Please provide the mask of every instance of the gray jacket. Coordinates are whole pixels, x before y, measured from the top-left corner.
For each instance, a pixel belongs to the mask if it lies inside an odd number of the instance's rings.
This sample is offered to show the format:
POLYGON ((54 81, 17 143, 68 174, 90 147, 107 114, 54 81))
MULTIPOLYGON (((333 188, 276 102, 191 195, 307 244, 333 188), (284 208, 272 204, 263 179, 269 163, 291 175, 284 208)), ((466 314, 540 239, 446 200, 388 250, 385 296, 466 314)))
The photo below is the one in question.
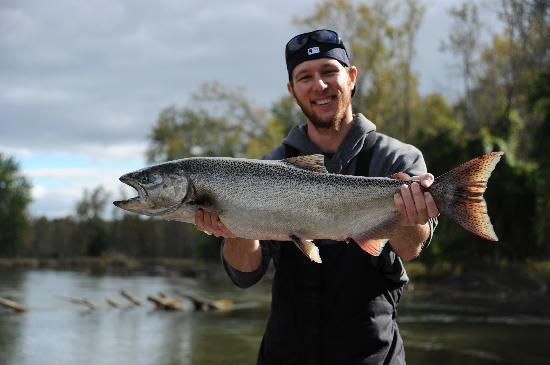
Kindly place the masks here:
MULTIPOLYGON (((398 172, 404 172, 412 176, 421 175, 427 172, 425 163, 421 152, 415 147, 381 133, 377 133, 369 169, 369 176, 376 177, 387 177, 398 172)), ((328 171, 332 173, 355 175, 356 167, 356 157, 362 148, 368 133, 376 130, 376 126, 361 114, 355 116, 356 121, 336 153, 329 155, 325 155, 325 165, 328 171)), ((233 268, 222 258, 225 269, 232 281, 240 287, 248 287, 259 281, 265 273, 272 257, 276 257, 277 245, 270 241, 261 241, 262 255, 262 264, 255 272, 241 272, 233 268)), ((405 283, 409 280, 402 261, 393 251, 390 245, 386 245, 380 257, 372 257, 373 262, 386 277, 395 282, 405 283)), ((304 155, 322 153, 317 146, 312 143, 307 135, 307 125, 303 124, 292 129, 282 143, 298 149, 304 155)), ((269 160, 276 160, 285 158, 285 151, 284 146, 280 145, 262 158, 269 160)), ((430 218, 430 236, 424 244, 425 248, 430 242, 438 220, 430 218)), ((334 241, 316 241, 316 244, 334 244, 334 241)))

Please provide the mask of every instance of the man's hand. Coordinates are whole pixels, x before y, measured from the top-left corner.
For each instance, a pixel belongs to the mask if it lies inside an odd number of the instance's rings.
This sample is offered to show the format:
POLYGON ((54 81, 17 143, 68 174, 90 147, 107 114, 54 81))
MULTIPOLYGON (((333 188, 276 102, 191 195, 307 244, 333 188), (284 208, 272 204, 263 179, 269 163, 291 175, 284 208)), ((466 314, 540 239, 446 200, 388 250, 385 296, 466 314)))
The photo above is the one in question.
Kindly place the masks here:
POLYGON ((427 223, 429 218, 437 218, 439 215, 439 211, 430 193, 421 191, 421 186, 427 188, 433 184, 434 177, 431 173, 412 177, 412 179, 419 182, 413 182, 410 186, 403 184, 400 189, 400 193, 394 194, 394 202, 400 216, 399 225, 404 226, 408 226, 423 225, 427 223))
POLYGON ((202 209, 198 209, 195 213, 195 224, 199 230, 203 231, 207 233, 211 233, 218 237, 231 238, 237 238, 221 221, 218 214, 216 212, 206 211, 202 209))
POLYGON ((262 258, 261 248, 258 240, 252 240, 239 238, 228 229, 220 220, 219 216, 216 212, 206 211, 202 209, 198 209, 195 214, 195 224, 198 229, 207 233, 211 233, 216 236, 225 238, 225 243, 223 247, 223 255, 228 264, 232 267, 242 272, 252 272, 257 270, 260 266, 262 258))

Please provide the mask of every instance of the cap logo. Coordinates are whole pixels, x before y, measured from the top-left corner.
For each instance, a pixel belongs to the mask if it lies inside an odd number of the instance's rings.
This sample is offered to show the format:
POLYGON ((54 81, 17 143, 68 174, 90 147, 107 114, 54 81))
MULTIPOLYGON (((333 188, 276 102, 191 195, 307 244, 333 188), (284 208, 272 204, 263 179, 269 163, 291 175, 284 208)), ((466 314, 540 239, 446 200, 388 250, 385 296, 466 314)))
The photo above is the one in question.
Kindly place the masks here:
POLYGON ((310 55, 310 56, 315 54, 320 53, 320 51, 319 47, 310 47, 312 48, 308 48, 307 53, 308 51, 308 55, 310 55))

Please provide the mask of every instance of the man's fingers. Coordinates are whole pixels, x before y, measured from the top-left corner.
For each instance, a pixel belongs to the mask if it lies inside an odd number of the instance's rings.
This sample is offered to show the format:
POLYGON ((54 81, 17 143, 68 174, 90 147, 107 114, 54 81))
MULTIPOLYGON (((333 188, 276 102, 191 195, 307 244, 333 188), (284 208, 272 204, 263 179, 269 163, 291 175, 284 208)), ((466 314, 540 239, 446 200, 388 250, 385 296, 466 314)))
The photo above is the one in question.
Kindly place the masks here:
POLYGON ((415 216, 416 218, 416 210, 413 197, 412 196, 409 186, 405 185, 402 185, 400 190, 402 199, 405 206, 406 213, 408 222, 411 223, 415 223, 416 221, 415 216))
POLYGON ((220 236, 222 236, 226 238, 238 238, 220 221, 219 222, 219 227, 218 229, 220 233, 220 236))
POLYGON ((430 187, 433 183, 435 179, 435 177, 430 173, 426 173, 426 174, 418 176, 418 180, 422 186, 422 187, 426 188, 430 187))
POLYGON ((231 233, 227 228, 221 221, 218 215, 216 214, 217 215, 213 216, 213 226, 215 226, 217 235, 225 237, 227 237, 231 235, 231 233))
POLYGON ((205 230, 204 225, 204 211, 201 209, 197 209, 195 213, 195 224, 198 230, 205 230))
POLYGON ((215 212, 205 211, 202 209, 198 209, 195 213, 195 224, 198 229, 208 234, 213 234, 216 236, 228 238, 237 238, 221 221, 218 214, 215 212))
POLYGON ((207 229, 209 231, 214 231, 216 227, 213 223, 213 214, 214 213, 205 211, 204 214, 204 225, 207 229))
POLYGON ((394 203, 401 219, 401 224, 403 224, 408 225, 408 219, 406 210, 405 205, 401 196, 401 194, 397 193, 394 196, 394 203))
POLYGON ((436 218, 438 217, 440 213, 431 194, 425 191, 424 195, 427 208, 428 216, 431 218, 436 218))
POLYGON ((197 228, 197 229, 209 234, 211 233, 215 233, 216 228, 212 226, 212 212, 208 212, 203 210, 204 209, 197 209, 195 213, 195 224, 197 228))
POLYGON ((412 183, 410 189, 412 192, 415 208, 416 208, 415 221, 416 224, 425 224, 428 220, 428 214, 427 207, 424 195, 421 190, 419 183, 412 183))

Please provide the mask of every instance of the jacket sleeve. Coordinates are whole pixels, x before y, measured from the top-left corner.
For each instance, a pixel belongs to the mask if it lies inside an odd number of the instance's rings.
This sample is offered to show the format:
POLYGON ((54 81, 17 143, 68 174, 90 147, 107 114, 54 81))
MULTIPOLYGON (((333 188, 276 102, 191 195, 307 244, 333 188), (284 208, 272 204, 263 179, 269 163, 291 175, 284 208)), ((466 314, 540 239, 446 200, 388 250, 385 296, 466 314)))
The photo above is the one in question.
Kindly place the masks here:
POLYGON ((226 241, 223 241, 221 249, 221 257, 224 268, 226 272, 235 285, 241 288, 247 288, 257 283, 263 277, 269 266, 271 255, 270 245, 268 241, 260 241, 260 245, 261 249, 262 257, 261 263, 258 269, 252 272, 243 272, 238 270, 229 265, 223 256, 223 247, 226 241))
MULTIPOLYGON (((425 161, 421 152, 417 148, 410 145, 403 144, 399 151, 399 154, 394 163, 392 170, 396 172, 402 171, 411 176, 418 176, 426 173, 427 169, 425 161)), ((428 238, 423 243, 422 247, 425 248, 431 243, 434 231, 437 226, 438 222, 437 218, 429 218, 428 222, 430 230, 428 238)))

